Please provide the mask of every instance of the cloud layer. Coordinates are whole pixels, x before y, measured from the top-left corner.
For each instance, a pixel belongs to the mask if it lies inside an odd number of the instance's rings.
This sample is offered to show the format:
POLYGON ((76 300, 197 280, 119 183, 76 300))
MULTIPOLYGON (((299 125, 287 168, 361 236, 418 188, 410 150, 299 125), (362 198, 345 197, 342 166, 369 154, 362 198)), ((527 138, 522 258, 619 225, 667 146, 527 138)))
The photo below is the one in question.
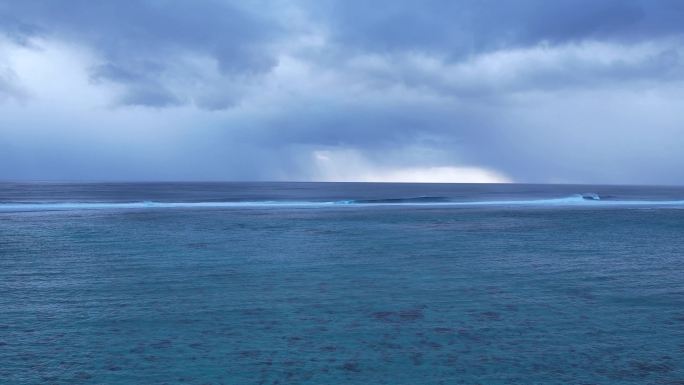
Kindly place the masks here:
POLYGON ((630 183, 684 184, 684 87, 684 5, 678 1, 440 1, 270 1, 238 2, 211 0, 192 2, 170 1, 4 1, 0 0, 0 179, 193 180, 373 180, 384 181, 630 183))

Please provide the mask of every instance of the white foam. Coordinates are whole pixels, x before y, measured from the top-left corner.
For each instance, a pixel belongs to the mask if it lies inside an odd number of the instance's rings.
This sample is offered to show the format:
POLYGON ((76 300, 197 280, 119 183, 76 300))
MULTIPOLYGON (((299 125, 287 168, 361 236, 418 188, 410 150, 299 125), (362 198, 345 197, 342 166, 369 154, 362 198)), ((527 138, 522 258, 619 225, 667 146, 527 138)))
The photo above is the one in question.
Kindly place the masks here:
POLYGON ((266 201, 200 202, 153 202, 149 201, 135 202, 62 202, 28 203, 0 203, 0 212, 15 211, 56 211, 97 210, 137 209, 202 208, 297 208, 352 207, 397 206, 469 207, 488 206, 513 207, 636 207, 644 208, 651 207, 684 207, 684 200, 664 200, 660 201, 648 200, 588 200, 579 195, 560 198, 519 200, 475 201, 408 202, 367 202, 359 203, 351 200, 316 202, 312 201, 266 201))
POLYGON ((153 209, 176 208, 227 208, 270 207, 310 207, 326 205, 330 205, 334 202, 291 202, 275 201, 233 202, 157 202, 145 201, 143 202, 118 202, 114 203, 96 202, 70 202, 48 203, 4 203, 0 204, 0 211, 36 211, 59 210, 75 210, 132 209, 153 209))

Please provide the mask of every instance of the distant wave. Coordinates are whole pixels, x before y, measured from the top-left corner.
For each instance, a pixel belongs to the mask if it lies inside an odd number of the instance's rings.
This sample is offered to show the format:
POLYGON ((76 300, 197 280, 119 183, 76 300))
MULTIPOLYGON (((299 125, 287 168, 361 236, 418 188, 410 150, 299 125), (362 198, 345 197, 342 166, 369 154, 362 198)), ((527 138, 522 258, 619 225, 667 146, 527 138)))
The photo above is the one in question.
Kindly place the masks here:
POLYGON ((33 211, 53 211, 139 209, 196 208, 307 208, 385 206, 430 206, 443 207, 447 206, 460 207, 495 206, 506 207, 656 207, 684 207, 684 200, 606 200, 593 193, 587 193, 558 198, 541 199, 457 201, 444 197, 391 198, 329 201, 218 201, 196 202, 154 202, 150 201, 130 202, 58 202, 0 203, 0 212, 33 211))
POLYGON ((419 196, 421 197, 405 198, 394 198, 372 199, 362 199, 358 200, 344 201, 345 202, 356 204, 415 204, 424 203, 422 204, 431 203, 450 203, 454 201, 449 198, 445 197, 419 196))
POLYGON ((167 208, 219 208, 224 207, 229 208, 233 207, 237 208, 242 207, 289 207, 314 206, 324 204, 330 205, 335 202, 298 202, 276 201, 231 201, 183 202, 166 202, 142 201, 140 202, 62 202, 40 203, 0 203, 0 211, 16 211, 20 210, 29 211, 52 210, 82 210, 105 209, 144 209, 167 208))

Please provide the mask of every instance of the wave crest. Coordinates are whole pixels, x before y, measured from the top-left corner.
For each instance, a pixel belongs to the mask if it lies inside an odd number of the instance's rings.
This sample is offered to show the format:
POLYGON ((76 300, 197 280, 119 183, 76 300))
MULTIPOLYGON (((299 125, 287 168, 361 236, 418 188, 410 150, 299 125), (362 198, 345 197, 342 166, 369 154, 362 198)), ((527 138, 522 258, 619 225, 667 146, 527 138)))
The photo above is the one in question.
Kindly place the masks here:
POLYGON ((429 197, 368 199, 329 201, 217 201, 195 202, 159 202, 151 201, 129 202, 78 202, 0 203, 0 212, 35 211, 46 211, 103 210, 130 209, 207 208, 308 208, 345 207, 398 206, 469 207, 491 206, 508 207, 657 207, 684 207, 684 200, 665 200, 661 201, 645 200, 607 200, 594 193, 584 193, 561 198, 510 200, 503 200, 455 201, 446 197, 429 197))

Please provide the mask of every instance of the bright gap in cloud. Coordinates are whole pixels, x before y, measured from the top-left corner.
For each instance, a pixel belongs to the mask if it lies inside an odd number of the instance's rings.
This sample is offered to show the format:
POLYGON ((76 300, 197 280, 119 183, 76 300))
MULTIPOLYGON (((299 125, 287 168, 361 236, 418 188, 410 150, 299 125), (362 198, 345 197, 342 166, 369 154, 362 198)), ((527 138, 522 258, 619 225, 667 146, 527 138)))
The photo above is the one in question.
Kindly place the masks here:
POLYGON ((374 164, 356 151, 348 150, 331 151, 326 150, 313 151, 313 159, 315 166, 315 171, 311 180, 335 182, 390 182, 413 183, 512 183, 511 179, 500 173, 486 168, 470 166, 422 166, 400 167, 374 164))

